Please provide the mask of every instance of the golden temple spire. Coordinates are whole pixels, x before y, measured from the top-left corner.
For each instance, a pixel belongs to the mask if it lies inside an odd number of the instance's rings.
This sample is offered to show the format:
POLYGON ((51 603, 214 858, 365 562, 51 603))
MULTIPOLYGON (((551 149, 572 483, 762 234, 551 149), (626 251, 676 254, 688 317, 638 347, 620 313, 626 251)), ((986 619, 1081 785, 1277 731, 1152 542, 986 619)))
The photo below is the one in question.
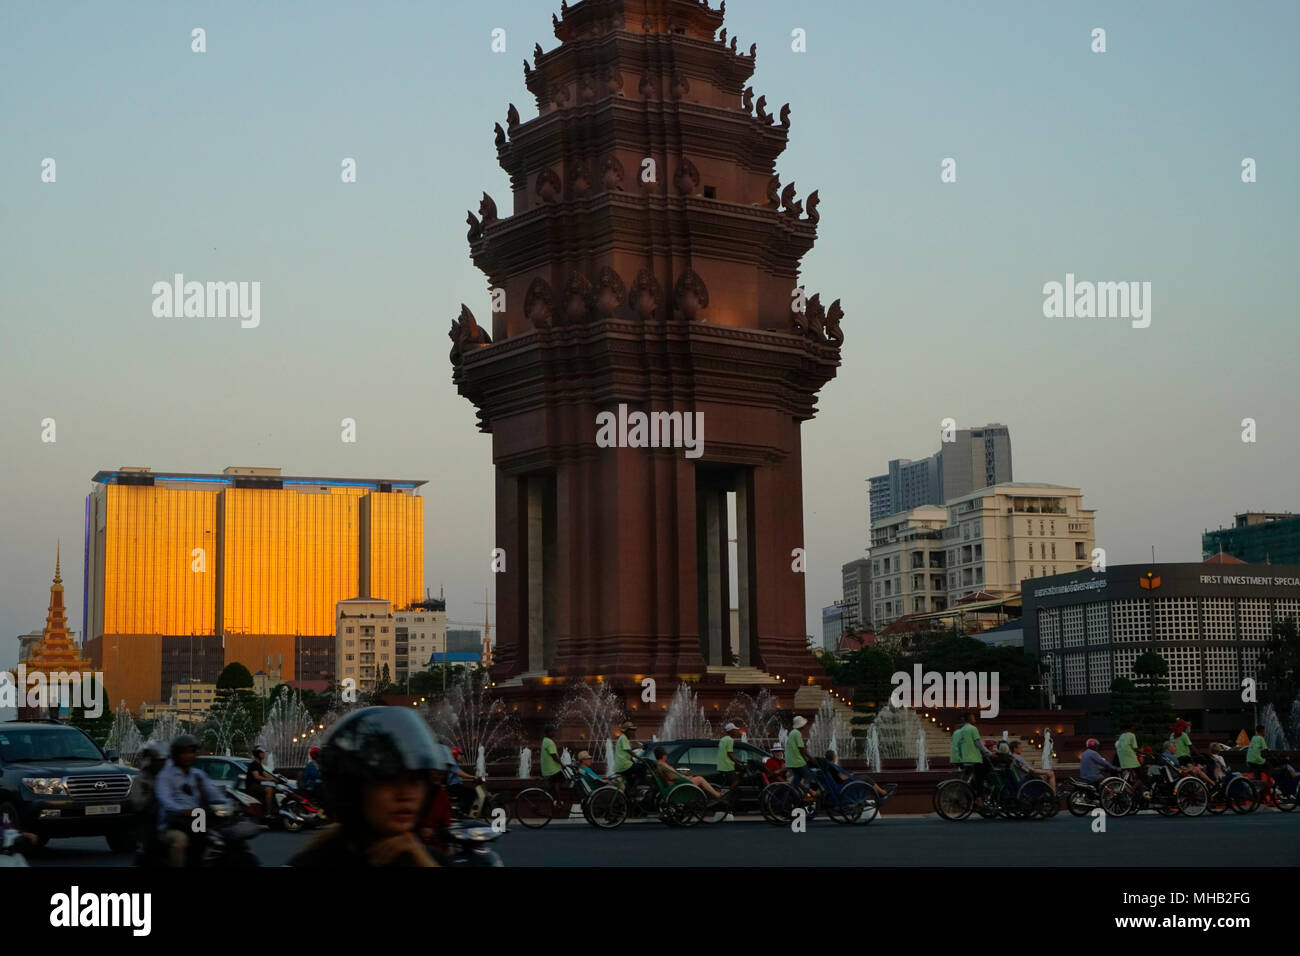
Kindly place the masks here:
POLYGON ((61 539, 56 542, 56 571, 54 579, 54 583, 61 584, 61 539))

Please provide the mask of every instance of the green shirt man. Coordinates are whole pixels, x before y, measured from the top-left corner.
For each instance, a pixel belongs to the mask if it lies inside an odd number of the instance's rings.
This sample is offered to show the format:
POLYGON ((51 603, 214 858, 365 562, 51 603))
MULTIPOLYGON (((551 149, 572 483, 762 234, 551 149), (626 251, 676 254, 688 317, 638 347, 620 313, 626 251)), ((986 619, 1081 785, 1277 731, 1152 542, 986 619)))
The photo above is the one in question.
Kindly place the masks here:
POLYGON ((1137 742, 1135 734, 1131 731, 1126 731, 1120 735, 1116 742, 1116 749, 1121 769, 1133 769, 1140 766, 1136 753, 1137 742))
POLYGON ((562 764, 559 758, 555 742, 549 737, 544 737, 541 747, 541 770, 543 778, 548 778, 562 771, 562 764))
POLYGON ((974 723, 967 723, 952 734, 950 749, 950 761, 954 763, 964 763, 977 764, 983 761, 977 743, 978 731, 974 723))
POLYGON ((614 746, 614 769, 615 773, 622 773, 630 769, 632 765, 632 750, 630 741, 626 733, 622 733, 616 740, 614 746))
POLYGON ((1268 747, 1265 738, 1257 732, 1251 739, 1246 759, 1248 764, 1255 767, 1264 767, 1266 763, 1262 752, 1268 747))
POLYGON ((1181 735, 1171 738, 1174 740, 1176 748, 1175 755, 1178 758, 1190 756, 1190 750, 1191 742, 1188 734, 1185 730, 1181 735))
POLYGON ((804 742, 800 730, 792 729, 789 733, 785 746, 786 766, 791 769, 804 767, 807 763, 803 755, 804 742))
POLYGON ((723 735, 718 742, 717 757, 717 770, 721 772, 730 772, 735 770, 735 765, 732 755, 734 747, 734 739, 728 735, 723 735))

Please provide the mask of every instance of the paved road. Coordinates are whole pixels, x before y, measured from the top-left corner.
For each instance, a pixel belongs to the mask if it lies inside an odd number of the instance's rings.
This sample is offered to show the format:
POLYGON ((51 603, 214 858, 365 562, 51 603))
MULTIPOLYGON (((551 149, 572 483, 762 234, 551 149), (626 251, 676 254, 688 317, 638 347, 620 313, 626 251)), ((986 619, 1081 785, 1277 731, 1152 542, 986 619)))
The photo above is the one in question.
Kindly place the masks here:
MULTIPOLYGON (((584 824, 554 823, 539 832, 514 828, 496 844, 509 866, 960 866, 1098 866, 1219 867, 1300 866, 1300 814, 1263 809, 1249 815, 1168 820, 1152 813, 1108 822, 1107 833, 1093 833, 1090 819, 1059 815, 1051 820, 1028 823, 975 820, 954 824, 931 817, 883 817, 866 827, 845 827, 817 820, 803 834, 775 828, 755 819, 677 831, 656 823, 633 823, 611 832, 598 831, 584 824)), ((109 854, 102 839, 55 841, 29 861, 35 866, 126 866, 131 856, 109 854)), ((310 838, 309 834, 264 833, 252 846, 265 865, 280 865, 310 838)))

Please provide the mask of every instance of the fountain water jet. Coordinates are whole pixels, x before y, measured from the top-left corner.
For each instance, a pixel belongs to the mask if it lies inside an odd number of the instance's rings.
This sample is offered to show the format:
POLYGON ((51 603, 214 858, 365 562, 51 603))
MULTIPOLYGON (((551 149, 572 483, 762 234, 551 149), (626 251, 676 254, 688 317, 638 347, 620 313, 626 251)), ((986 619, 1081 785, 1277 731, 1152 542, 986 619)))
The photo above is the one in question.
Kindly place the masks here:
POLYGON ((665 740, 713 738, 713 728, 705 716, 703 707, 698 705, 697 697, 689 684, 682 682, 678 686, 668 706, 662 726, 665 740))

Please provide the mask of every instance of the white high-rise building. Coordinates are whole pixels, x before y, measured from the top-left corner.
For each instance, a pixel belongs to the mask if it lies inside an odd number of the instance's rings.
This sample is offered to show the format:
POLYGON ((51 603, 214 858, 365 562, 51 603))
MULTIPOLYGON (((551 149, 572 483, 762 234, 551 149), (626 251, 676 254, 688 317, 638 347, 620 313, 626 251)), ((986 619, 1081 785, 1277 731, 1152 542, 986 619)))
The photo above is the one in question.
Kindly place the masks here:
POLYGON ((948 607, 947 583, 944 568, 945 551, 943 538, 948 512, 943 507, 926 505, 872 522, 871 571, 871 622, 878 631, 903 615, 944 610, 948 607))
POLYGON ((975 491, 947 502, 947 525, 943 532, 949 606, 980 591, 1003 594, 1021 590, 1021 581, 1089 568, 1095 543, 1094 510, 1083 508, 1083 494, 1078 488, 1043 483, 1005 482, 975 491))

